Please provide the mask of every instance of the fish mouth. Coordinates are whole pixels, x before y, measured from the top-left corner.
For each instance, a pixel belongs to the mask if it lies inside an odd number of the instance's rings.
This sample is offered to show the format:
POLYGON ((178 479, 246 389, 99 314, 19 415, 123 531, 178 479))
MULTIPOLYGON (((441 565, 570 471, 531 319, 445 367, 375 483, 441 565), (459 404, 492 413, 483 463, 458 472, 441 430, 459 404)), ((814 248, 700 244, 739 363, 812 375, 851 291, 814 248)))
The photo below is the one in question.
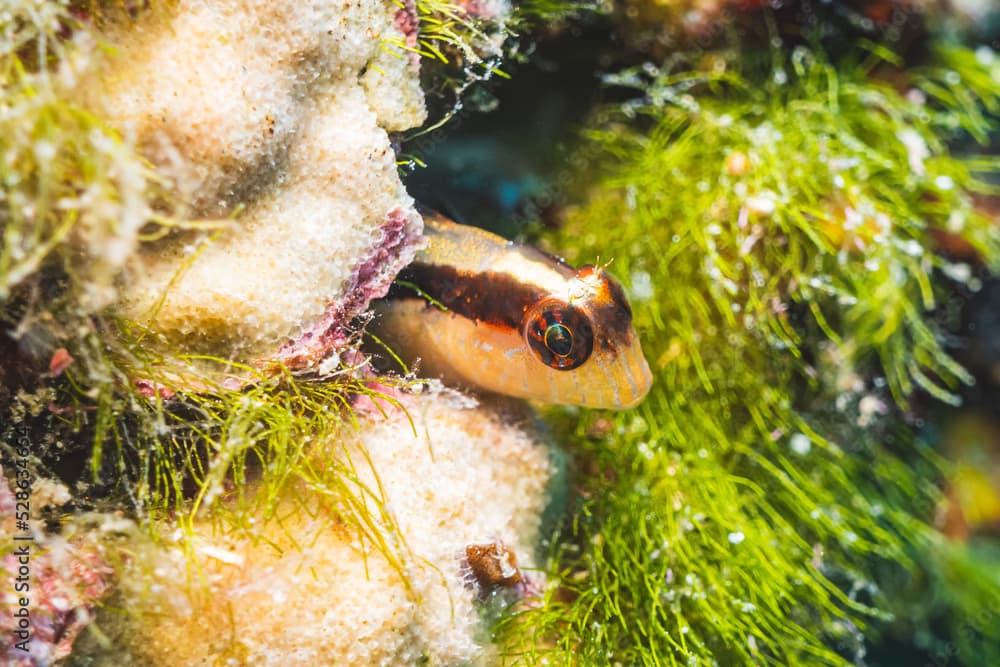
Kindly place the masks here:
POLYGON ((596 361, 601 374, 600 379, 593 377, 590 383, 598 383, 592 393, 582 393, 577 396, 577 404, 592 408, 622 410, 634 408, 642 402, 648 394, 653 381, 652 374, 640 347, 632 346, 620 351, 611 359, 601 358, 596 361))
POLYGON ((620 395, 620 402, 618 409, 624 410, 634 408, 642 402, 650 391, 653 381, 652 373, 639 345, 637 345, 625 355, 622 366, 623 386, 620 395))

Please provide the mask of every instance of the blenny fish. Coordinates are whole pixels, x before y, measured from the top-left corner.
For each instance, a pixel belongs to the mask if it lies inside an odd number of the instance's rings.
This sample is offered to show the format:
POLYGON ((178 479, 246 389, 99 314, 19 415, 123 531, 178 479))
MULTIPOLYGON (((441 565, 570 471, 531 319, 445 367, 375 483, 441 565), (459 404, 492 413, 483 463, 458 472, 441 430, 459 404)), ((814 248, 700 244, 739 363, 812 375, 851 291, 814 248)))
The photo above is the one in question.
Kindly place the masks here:
POLYGON ((375 334, 407 363, 420 359, 419 374, 497 393, 546 402, 601 408, 626 409, 641 403, 653 381, 632 322, 632 312, 621 286, 601 268, 588 265, 579 269, 530 246, 516 244, 484 230, 457 224, 437 214, 425 214, 426 246, 400 274, 387 299, 376 306, 375 334))

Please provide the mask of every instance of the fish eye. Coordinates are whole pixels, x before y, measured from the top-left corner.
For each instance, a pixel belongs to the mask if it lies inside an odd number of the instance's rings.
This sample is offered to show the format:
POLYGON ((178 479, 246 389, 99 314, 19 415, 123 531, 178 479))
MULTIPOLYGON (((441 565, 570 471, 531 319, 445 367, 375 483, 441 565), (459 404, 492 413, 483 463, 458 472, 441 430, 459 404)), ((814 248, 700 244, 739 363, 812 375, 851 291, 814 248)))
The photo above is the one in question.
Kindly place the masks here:
POLYGON ((556 355, 560 357, 565 357, 570 354, 572 347, 573 339, 571 331, 561 324, 556 323, 548 326, 545 332, 544 338, 544 342, 547 348, 556 355))
POLYGON ((594 338, 593 331, 589 316, 581 309, 557 300, 548 300, 537 305, 525 314, 523 329, 525 340, 537 359, 547 366, 557 370, 571 370, 580 366, 588 359, 592 351, 594 338))

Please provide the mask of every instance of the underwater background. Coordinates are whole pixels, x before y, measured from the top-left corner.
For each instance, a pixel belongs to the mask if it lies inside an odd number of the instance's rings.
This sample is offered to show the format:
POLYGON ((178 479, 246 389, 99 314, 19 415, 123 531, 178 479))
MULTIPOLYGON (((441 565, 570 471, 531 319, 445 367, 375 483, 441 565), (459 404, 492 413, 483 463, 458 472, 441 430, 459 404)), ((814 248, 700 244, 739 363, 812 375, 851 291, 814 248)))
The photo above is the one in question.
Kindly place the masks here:
POLYGON ((0 454, 12 493, 0 488, 0 551, 14 587, 18 534, 39 544, 33 649, 17 652, 15 596, 3 597, 0 652, 12 664, 217 664, 1000 665, 1000 13, 991 0, 605 0, 601 2, 420 0, 311 6, 291 19, 264 3, 217 12, 208 3, 13 2, 0 19, 2 65, 0 245, 0 454), (362 342, 370 305, 414 254, 420 233, 413 201, 581 265, 603 265, 624 285, 655 384, 643 404, 624 412, 538 405, 528 408, 453 395, 413 374, 385 375, 369 367, 362 342), (476 535, 516 552, 527 582, 514 588, 469 583, 468 562, 476 535), (233 106, 171 102, 167 73, 190 49, 194 72, 176 85, 218 87, 233 106), (33 481, 31 522, 13 520, 21 461, 33 481), (196 632, 204 623, 226 630, 203 647, 196 632), (240 77, 259 70, 271 77, 258 93, 240 77))

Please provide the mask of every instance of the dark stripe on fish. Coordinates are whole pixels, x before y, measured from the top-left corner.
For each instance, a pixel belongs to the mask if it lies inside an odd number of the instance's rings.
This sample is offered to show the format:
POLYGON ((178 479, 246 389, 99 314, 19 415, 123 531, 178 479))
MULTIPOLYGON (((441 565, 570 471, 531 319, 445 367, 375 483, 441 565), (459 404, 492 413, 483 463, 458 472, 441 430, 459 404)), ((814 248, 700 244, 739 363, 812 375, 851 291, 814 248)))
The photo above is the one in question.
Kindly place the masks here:
POLYGON ((412 263, 402 271, 389 294, 390 298, 396 297, 413 296, 413 292, 400 282, 414 284, 429 297, 454 313, 471 320, 519 330, 525 312, 546 296, 546 291, 525 283, 506 273, 485 271, 476 273, 461 271, 452 267, 418 262, 412 263))

